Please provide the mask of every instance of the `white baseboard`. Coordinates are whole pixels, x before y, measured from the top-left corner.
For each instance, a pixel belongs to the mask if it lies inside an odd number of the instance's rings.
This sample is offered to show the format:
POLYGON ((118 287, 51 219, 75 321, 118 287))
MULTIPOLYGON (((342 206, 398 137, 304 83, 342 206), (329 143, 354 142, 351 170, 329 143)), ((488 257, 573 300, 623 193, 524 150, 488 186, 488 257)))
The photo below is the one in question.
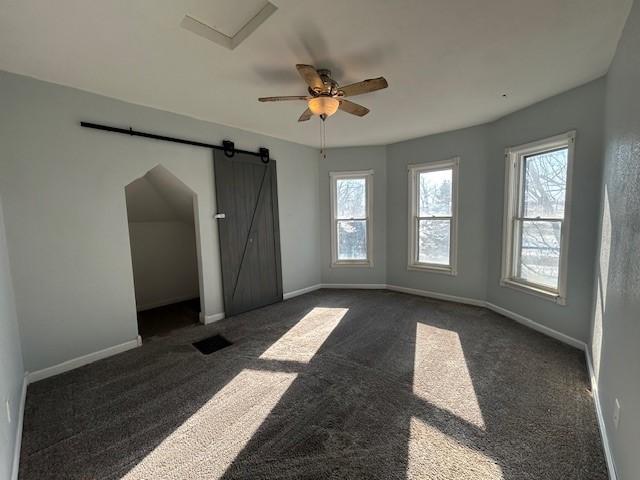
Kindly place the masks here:
POLYGON ((392 285, 386 285, 387 289, 398 292, 431 298, 441 300, 484 307, 486 306, 486 302, 482 300, 472 299, 473 298, 462 297, 434 292, 392 285))
POLYGON ((14 449, 14 453, 12 469, 11 480, 17 480, 19 471, 20 457, 22 437, 24 416, 25 408, 27 387, 29 382, 29 375, 26 371, 23 380, 22 389, 17 421, 16 434, 14 449))
POLYGON ((530 328, 581 350, 586 351, 587 348, 585 343, 521 315, 486 301, 482 300, 445 294, 399 286, 387 285, 389 290, 442 300, 483 307, 513 320, 530 328))
POLYGON ((139 335, 136 339, 82 356, 61 363, 47 368, 29 373, 28 378, 29 383, 31 383, 81 367, 88 364, 123 352, 138 347, 141 343, 139 335))
POLYGON ((489 302, 485 302, 485 307, 497 313, 507 317, 523 325, 560 341, 583 351, 587 350, 586 343, 541 324, 521 315, 489 302))
POLYGON ((315 291, 321 288, 322 288, 322 284, 317 284, 308 287, 285 293, 284 292, 283 299, 283 300, 287 300, 310 292, 315 291))
POLYGON ((387 284, 338 284, 332 283, 330 284, 321 284, 321 288, 332 289, 374 289, 378 290, 387 288, 387 284))
POLYGON ((327 283, 322 284, 318 284, 314 285, 290 292, 288 292, 283 295, 283 299, 285 300, 321 289, 384 289, 388 288, 386 284, 347 284, 327 283))
POLYGON ((197 295, 188 295, 184 296, 181 296, 149 303, 137 306, 136 309, 139 312, 151 309, 165 306, 185 301, 192 300, 200 297, 197 295))
POLYGON ((225 314, 224 312, 214 313, 216 314, 204 315, 201 311, 200 316, 200 322, 205 325, 208 325, 221 320, 225 318, 225 314))
POLYGON ((586 361, 588 368, 590 378, 592 394, 596 409, 596 413, 604 451, 610 480, 617 480, 617 474, 610 444, 608 436, 602 407, 600 401, 597 382, 596 378, 590 350, 587 348, 585 351, 586 361))

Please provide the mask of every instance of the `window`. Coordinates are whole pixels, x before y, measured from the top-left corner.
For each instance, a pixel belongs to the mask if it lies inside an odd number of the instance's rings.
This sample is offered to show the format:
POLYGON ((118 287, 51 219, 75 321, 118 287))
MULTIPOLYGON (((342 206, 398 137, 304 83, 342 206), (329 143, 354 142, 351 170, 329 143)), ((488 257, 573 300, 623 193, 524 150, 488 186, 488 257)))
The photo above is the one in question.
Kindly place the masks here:
POLYGON ((332 224, 332 266, 372 266, 371 211, 373 170, 368 171, 348 172, 330 172, 332 224))
POLYGON ((506 150, 506 179, 502 285, 518 288, 564 304, 566 295, 567 250, 569 229, 571 176, 575 138, 575 131, 544 140, 506 150))
POLYGON ((455 158, 447 161, 414 165, 409 165, 409 259, 408 263, 409 269, 427 270, 456 275, 456 269, 458 164, 460 159, 455 158))

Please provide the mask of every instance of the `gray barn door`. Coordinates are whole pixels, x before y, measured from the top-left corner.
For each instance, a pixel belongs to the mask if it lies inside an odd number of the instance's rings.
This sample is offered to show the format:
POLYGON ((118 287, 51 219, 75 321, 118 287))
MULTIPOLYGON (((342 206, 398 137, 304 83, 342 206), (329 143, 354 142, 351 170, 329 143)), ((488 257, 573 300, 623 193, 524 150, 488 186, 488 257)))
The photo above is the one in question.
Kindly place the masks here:
POLYGON ((261 161, 259 157, 237 153, 230 159, 221 151, 214 151, 214 170, 218 216, 224 215, 218 222, 225 314, 229 316, 277 302, 282 300, 282 286, 276 170, 275 161, 271 160, 266 164, 261 161))

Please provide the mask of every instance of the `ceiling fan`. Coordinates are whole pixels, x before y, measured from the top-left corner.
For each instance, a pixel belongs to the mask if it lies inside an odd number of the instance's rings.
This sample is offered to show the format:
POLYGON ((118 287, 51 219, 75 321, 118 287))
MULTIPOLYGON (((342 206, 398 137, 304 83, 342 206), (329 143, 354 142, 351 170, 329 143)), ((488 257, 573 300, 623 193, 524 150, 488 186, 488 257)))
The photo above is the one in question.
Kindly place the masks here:
POLYGON ((303 96, 288 96, 266 97, 259 98, 259 102, 271 102, 297 100, 303 100, 307 102, 308 107, 299 118, 299 122, 308 121, 313 115, 317 115, 324 121, 328 117, 334 114, 338 109, 351 114, 361 117, 369 113, 369 109, 363 106, 345 99, 344 98, 363 94, 386 88, 388 84, 384 77, 369 79, 341 87, 336 81, 331 78, 331 72, 326 69, 317 69, 312 65, 297 64, 296 67, 300 75, 307 84, 309 95, 303 96))

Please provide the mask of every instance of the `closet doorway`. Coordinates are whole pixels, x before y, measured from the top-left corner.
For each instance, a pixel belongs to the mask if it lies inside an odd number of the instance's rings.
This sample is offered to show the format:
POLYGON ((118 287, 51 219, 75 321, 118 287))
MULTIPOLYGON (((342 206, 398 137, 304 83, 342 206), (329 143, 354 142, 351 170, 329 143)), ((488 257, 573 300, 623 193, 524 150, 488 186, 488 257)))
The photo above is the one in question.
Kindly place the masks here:
POLYGON ((126 200, 139 334, 145 340, 151 337, 168 335, 176 329, 198 324, 201 309, 199 277, 199 264, 195 215, 197 198, 195 193, 163 166, 158 165, 143 176, 133 181, 125 187, 126 200))

